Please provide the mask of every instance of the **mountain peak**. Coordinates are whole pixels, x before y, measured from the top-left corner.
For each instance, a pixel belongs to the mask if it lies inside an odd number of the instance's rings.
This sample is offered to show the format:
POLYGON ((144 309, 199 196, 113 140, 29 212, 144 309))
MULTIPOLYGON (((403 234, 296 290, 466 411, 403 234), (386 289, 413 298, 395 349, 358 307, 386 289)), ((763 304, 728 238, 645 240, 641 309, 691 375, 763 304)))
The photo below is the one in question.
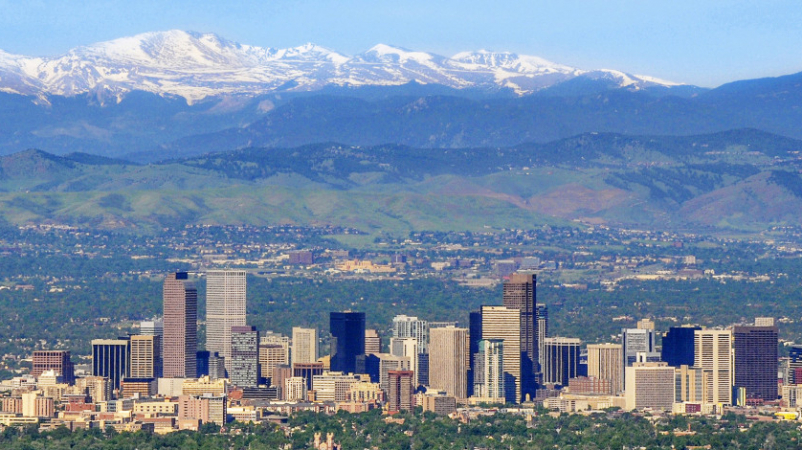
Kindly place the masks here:
POLYGON ((391 63, 405 63, 411 61, 424 64, 432 62, 445 60, 445 58, 440 56, 429 53, 415 51, 396 46, 379 43, 360 55, 358 56, 367 61, 391 63))

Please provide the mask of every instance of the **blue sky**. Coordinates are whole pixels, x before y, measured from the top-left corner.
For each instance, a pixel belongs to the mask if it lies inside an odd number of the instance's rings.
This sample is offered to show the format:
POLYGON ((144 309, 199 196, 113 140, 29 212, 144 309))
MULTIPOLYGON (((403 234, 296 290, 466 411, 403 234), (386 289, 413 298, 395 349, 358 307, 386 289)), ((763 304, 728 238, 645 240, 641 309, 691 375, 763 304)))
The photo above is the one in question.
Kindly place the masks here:
POLYGON ((290 47, 312 42, 349 54, 358 53, 380 42, 449 56, 459 51, 485 49, 535 55, 584 69, 611 68, 704 86, 713 86, 739 79, 775 76, 802 71, 802 5, 798 1, 680 0, 665 1, 575 0, 534 1, 414 0, 296 0, 222 1, 149 0, 127 1, 67 0, 0 0, 0 49, 13 53, 42 56, 60 55, 73 47, 149 31, 180 29, 214 33, 241 43, 269 47, 290 47))

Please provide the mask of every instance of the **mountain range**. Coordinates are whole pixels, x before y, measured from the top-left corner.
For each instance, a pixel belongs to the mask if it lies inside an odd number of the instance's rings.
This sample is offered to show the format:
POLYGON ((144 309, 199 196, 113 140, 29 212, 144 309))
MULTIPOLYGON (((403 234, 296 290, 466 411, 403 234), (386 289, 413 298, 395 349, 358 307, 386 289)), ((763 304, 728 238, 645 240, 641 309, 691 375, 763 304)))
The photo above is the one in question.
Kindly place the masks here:
POLYGON ((15 224, 51 222, 107 228, 152 229, 196 223, 336 224, 372 232, 497 227, 530 227, 534 224, 579 222, 684 229, 759 231, 774 225, 799 225, 802 214, 802 73, 772 78, 735 81, 710 90, 612 70, 581 70, 530 56, 476 50, 448 57, 382 45, 350 57, 313 44, 289 49, 262 48, 235 43, 211 34, 170 31, 138 35, 74 49, 55 58, 27 57, 0 52, 0 220, 15 224))
POLYGON ((486 91, 509 90, 518 95, 529 94, 572 79, 600 80, 633 90, 678 87, 678 83, 611 70, 583 70, 551 62, 541 58, 505 52, 476 51, 459 53, 450 57, 379 44, 360 54, 348 56, 311 43, 288 49, 262 48, 229 41, 216 35, 173 30, 164 32, 152 32, 76 48, 61 56, 51 58, 29 57, 0 52, 0 91, 37 96, 44 100, 50 95, 72 96, 89 92, 101 95, 105 101, 122 99, 128 92, 139 91, 183 97, 191 103, 210 96, 233 95, 255 96, 269 93, 314 91, 329 86, 396 86, 409 83, 434 84, 456 89, 478 89, 486 91))

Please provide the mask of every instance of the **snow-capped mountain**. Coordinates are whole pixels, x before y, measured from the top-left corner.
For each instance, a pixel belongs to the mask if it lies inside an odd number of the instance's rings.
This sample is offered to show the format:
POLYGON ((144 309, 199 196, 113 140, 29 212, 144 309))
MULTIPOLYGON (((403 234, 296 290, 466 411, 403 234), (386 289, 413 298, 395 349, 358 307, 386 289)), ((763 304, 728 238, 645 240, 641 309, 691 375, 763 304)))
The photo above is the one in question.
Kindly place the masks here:
POLYGON ((313 44, 287 49, 262 48, 229 41, 214 35, 173 30, 142 34, 76 48, 57 58, 38 58, 13 55, 0 51, 0 92, 39 96, 56 95, 69 96, 89 92, 98 92, 118 98, 133 90, 185 97, 190 102, 210 96, 239 94, 250 95, 287 91, 312 91, 328 86, 402 85, 407 83, 438 84, 457 89, 470 88, 490 89, 509 88, 522 96, 573 78, 584 77, 594 80, 602 79, 629 89, 675 85, 655 78, 628 74, 612 70, 587 71, 554 63, 537 57, 484 51, 458 53, 451 58, 379 44, 363 53, 350 57, 313 44))

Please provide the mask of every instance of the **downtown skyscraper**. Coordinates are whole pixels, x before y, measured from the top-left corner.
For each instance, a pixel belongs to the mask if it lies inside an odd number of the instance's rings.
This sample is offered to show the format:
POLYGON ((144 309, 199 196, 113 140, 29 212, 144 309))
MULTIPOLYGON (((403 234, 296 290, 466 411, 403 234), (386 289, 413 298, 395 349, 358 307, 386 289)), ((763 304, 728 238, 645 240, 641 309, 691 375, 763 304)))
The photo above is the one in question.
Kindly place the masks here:
POLYGON ((710 375, 705 386, 706 397, 702 400, 708 403, 733 405, 732 397, 733 375, 732 371, 733 365, 733 357, 732 330, 720 330, 706 329, 704 330, 695 330, 694 366, 709 371, 710 375))
POLYGON ((197 290, 193 283, 188 281, 188 276, 186 272, 175 272, 167 275, 163 285, 163 300, 164 326, 163 373, 165 378, 191 378, 196 376, 197 368, 197 290))
POLYGON ((520 385, 523 396, 529 395, 534 398, 536 387, 536 374, 539 370, 538 357, 539 352, 536 310, 536 274, 511 274, 509 281, 505 282, 503 286, 503 307, 518 310, 520 314, 520 374, 521 378, 520 385))
MULTIPOLYGON (((479 352, 478 340, 501 340, 503 347, 503 363, 504 391, 507 401, 511 403, 518 403, 526 398, 522 392, 521 373, 522 361, 521 341, 521 316, 519 310, 502 306, 492 306, 482 305, 478 313, 471 316, 472 322, 480 320, 479 327, 472 324, 470 340, 477 343, 471 343, 470 347, 476 347, 475 351, 479 352)), ((476 378, 476 355, 472 357, 474 365, 472 369, 474 382, 476 378)))
POLYGON ((347 373, 356 373, 356 360, 358 356, 365 354, 365 313, 347 311, 345 312, 330 312, 330 330, 332 337, 331 346, 331 357, 330 366, 332 371, 337 371, 347 373))
POLYGON ((776 325, 770 325, 762 326, 753 325, 749 326, 734 326, 733 331, 734 367, 733 380, 736 389, 744 389, 747 399, 761 399, 765 401, 775 401, 778 396, 777 369, 778 353, 778 329, 776 325))
POLYGON ((236 326, 231 328, 231 359, 229 377, 232 384, 239 387, 258 387, 260 374, 259 359, 259 332, 254 326, 236 326))
POLYGON ((448 395, 461 399, 467 398, 468 393, 467 382, 468 384, 467 373, 469 365, 468 354, 468 329, 450 326, 441 328, 430 329, 430 339, 429 354, 430 358, 429 373, 429 386, 436 390, 444 390, 448 395))
POLYGON ((292 361, 299 363, 312 363, 317 361, 319 352, 319 346, 316 328, 293 327, 292 332, 292 361))
POLYGON ((211 352, 216 352, 225 358, 226 367, 230 372, 231 366, 231 333, 232 327, 246 325, 246 272, 242 270, 214 270, 206 272, 206 349, 211 352))

